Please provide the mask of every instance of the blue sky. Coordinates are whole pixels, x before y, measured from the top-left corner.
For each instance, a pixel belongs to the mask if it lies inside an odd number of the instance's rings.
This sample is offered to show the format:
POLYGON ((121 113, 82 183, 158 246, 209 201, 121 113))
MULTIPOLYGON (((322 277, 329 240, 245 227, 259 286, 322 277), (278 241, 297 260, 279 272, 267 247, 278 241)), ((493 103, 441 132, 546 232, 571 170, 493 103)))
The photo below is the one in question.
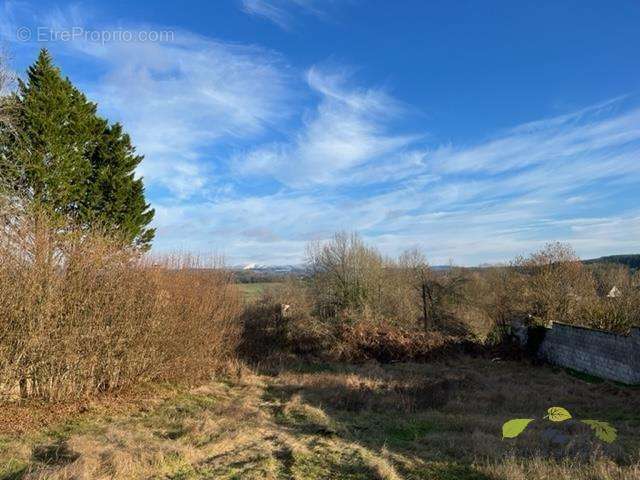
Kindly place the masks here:
POLYGON ((49 48, 64 73, 90 96, 109 119, 121 121, 146 159, 140 169, 156 214, 157 238, 153 250, 225 254, 228 263, 300 263, 308 241, 327 239, 336 230, 355 230, 390 256, 414 245, 423 249, 432 263, 475 264, 504 261, 556 240, 570 242, 582 257, 640 252, 640 67, 640 2, 550 1, 529 2, 487 1, 246 0, 125 2, 118 1, 84 3, 0 1, 0 32, 16 73, 22 74, 42 46, 49 48))

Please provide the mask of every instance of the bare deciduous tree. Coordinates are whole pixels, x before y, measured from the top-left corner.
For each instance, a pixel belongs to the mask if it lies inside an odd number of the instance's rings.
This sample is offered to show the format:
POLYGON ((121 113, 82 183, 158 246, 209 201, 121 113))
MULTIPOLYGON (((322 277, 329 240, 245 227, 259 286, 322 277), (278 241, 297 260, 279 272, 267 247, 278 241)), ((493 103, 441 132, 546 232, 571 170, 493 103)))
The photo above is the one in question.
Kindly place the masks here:
POLYGON ((462 287, 465 281, 464 277, 455 271, 439 274, 431 269, 423 253, 416 249, 411 249, 404 252, 399 259, 399 266, 409 275, 409 282, 419 294, 424 331, 440 326, 448 315, 448 303, 462 300, 462 287))
POLYGON ((11 123, 11 100, 9 93, 16 77, 8 66, 7 59, 7 54, 0 48, 0 128, 7 128, 11 123))
POLYGON ((539 323, 548 323, 554 321, 567 321, 572 315, 576 308, 584 299, 595 295, 595 286, 591 275, 581 262, 570 245, 557 242, 548 244, 542 249, 525 258, 517 258, 513 264, 517 270, 529 277, 525 285, 524 300, 529 310, 529 315, 539 323))
POLYGON ((432 283, 433 273, 427 262, 425 255, 415 248, 406 251, 402 253, 399 259, 399 266, 408 274, 410 283, 419 294, 420 298, 423 326, 426 332, 429 328, 429 306, 433 297, 429 298, 433 292, 430 286, 432 283))
POLYGON ((382 256, 374 249, 365 245, 361 238, 354 233, 341 232, 334 235, 331 240, 323 244, 317 243, 309 245, 307 249, 307 262, 313 274, 314 287, 319 300, 318 307, 321 311, 322 316, 332 316, 338 311, 350 308, 361 309, 367 305, 371 306, 381 294, 381 283, 383 279, 384 264, 382 256))

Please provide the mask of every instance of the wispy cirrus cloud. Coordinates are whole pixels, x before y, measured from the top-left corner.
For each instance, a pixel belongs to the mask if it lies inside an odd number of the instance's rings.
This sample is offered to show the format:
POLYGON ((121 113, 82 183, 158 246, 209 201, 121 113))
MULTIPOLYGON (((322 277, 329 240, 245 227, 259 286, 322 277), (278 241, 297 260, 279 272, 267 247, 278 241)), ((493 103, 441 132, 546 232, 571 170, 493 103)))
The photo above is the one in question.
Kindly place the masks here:
MULTIPOLYGON (((154 249, 225 253, 229 262, 299 263, 308 240, 328 238, 336 229, 357 230, 388 255, 414 245, 422 247, 433 263, 445 263, 451 258, 462 265, 505 260, 555 240, 570 241, 582 256, 638 251, 640 226, 637 186, 640 182, 640 110, 635 97, 626 97, 488 134, 486 140, 469 144, 447 143, 428 136, 428 125, 386 89, 359 85, 353 72, 340 65, 320 65, 296 72, 281 54, 260 47, 226 42, 177 30, 170 41, 96 42, 82 40, 60 43, 24 45, 32 61, 38 47, 46 45, 72 69, 72 77, 111 120, 121 120, 145 159, 141 168, 156 215, 158 234, 154 249)), ((16 23, 46 25, 61 29, 76 25, 105 30, 112 29, 79 9, 58 10, 44 14, 12 7, 9 16, 0 19, 0 28, 13 33, 16 23)), ((292 11, 322 11, 324 4, 280 0, 263 4, 277 6, 289 20, 292 11)), ((162 27, 117 25, 135 33, 162 27)))
POLYGON ((320 99, 314 111, 305 114, 300 130, 287 142, 277 142, 263 145, 236 156, 235 161, 236 172, 248 176, 269 175, 286 185, 295 186, 333 183, 341 183, 349 172, 384 156, 396 153, 419 138, 415 135, 391 133, 392 122, 403 113, 404 106, 383 90, 372 88, 359 88, 349 85, 349 72, 343 68, 329 68, 313 67, 306 73, 306 80, 309 87, 320 99))
POLYGON ((242 9, 248 14, 262 17, 269 20, 282 28, 286 29, 290 26, 291 19, 290 15, 283 6, 280 6, 269 0, 242 0, 242 9))
POLYGON ((188 197, 211 188, 214 181, 215 167, 210 160, 211 149, 229 143, 257 138, 287 119, 292 113, 292 98, 290 89, 293 78, 284 59, 277 53, 255 46, 224 42, 200 36, 187 31, 150 25, 101 24, 85 10, 73 6, 44 13, 12 8, 14 25, 5 28, 15 32, 15 25, 33 25, 32 31, 71 32, 77 29, 87 32, 128 32, 127 40, 114 34, 95 42, 88 36, 79 35, 69 41, 33 42, 35 48, 47 46, 57 55, 74 58, 99 74, 77 81, 92 100, 98 102, 101 112, 113 120, 121 121, 146 159, 139 172, 152 187, 159 187, 178 197, 188 197), (159 34, 159 41, 142 40, 154 33, 159 34))
MULTIPOLYGON (((230 260, 250 259, 261 262, 289 262, 302 258, 305 243, 311 239, 326 238, 338 229, 357 230, 388 254, 396 254, 409 245, 422 246, 433 263, 445 263, 450 259, 466 265, 503 261, 542 246, 545 242, 558 240, 572 243, 581 255, 588 257, 614 252, 637 251, 640 226, 637 186, 640 181, 640 135, 637 131, 639 108, 618 100, 614 106, 595 106, 580 112, 517 127, 474 145, 432 147, 415 145, 382 156, 373 164, 342 163, 339 177, 348 183, 337 185, 332 182, 290 183, 286 190, 274 194, 220 199, 192 211, 215 212, 213 223, 201 217, 197 223, 228 226, 224 238, 240 239, 231 249, 230 260), (255 235, 239 227, 249 215, 255 235)), ((263 157, 263 172, 269 171, 271 161, 281 167, 281 156, 263 157)), ((174 215, 184 219, 190 217, 167 210, 165 219, 169 226, 174 215)), ((341 103, 351 97, 340 90, 341 103)))
POLYGON ((104 48, 96 48, 92 45, 82 45, 83 51, 108 68, 107 73, 91 87, 90 95, 99 101, 103 109, 125 123, 139 146, 150 158, 143 166, 142 173, 151 181, 161 182, 177 194, 188 195, 206 187, 211 180, 212 164, 204 150, 210 147, 257 137, 288 118, 290 97, 288 87, 289 79, 283 60, 274 54, 258 48, 227 44, 177 32, 177 40, 164 44, 111 44, 104 48))
POLYGON ((463 171, 468 173, 475 172, 499 173, 538 164, 585 155, 615 147, 622 147, 640 139, 640 112, 635 110, 610 117, 603 117, 603 108, 599 107, 581 111, 578 115, 569 115, 516 128, 506 135, 471 148, 457 148, 453 146, 443 146, 431 153, 431 162, 437 170, 449 172, 463 171))
POLYGON ((294 18, 296 14, 311 14, 320 17, 326 17, 327 8, 332 6, 333 4, 340 3, 340 0, 241 0, 241 8, 247 14, 267 19, 280 27, 286 30, 290 29, 294 22, 294 18))

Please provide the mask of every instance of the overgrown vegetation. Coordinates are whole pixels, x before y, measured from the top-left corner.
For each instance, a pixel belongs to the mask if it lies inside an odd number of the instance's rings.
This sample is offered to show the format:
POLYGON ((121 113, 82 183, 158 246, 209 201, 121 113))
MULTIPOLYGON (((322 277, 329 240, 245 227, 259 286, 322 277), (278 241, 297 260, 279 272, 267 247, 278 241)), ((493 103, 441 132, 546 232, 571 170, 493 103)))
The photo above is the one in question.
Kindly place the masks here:
POLYGON ((12 78, 4 64, 0 63, 0 207, 0 400, 39 398, 48 402, 92 397, 102 393, 126 389, 152 380, 193 383, 206 379, 235 355, 240 329, 237 321, 242 305, 231 275, 218 264, 206 265, 195 257, 153 258, 145 255, 155 232, 149 225, 154 213, 145 202, 143 182, 133 172, 142 160, 119 124, 111 124, 96 114, 97 108, 54 65, 49 53, 43 49, 14 94, 6 91, 12 78))
POLYGON ((505 339, 514 320, 529 326, 547 325, 555 321, 589 326, 624 333, 640 322, 640 274, 621 265, 603 264, 585 266, 568 245, 553 243, 526 257, 517 258, 508 265, 472 269, 451 267, 445 270, 432 270, 421 252, 411 249, 395 259, 386 258, 355 234, 340 233, 324 244, 312 244, 308 250, 309 277, 301 279, 292 279, 267 291, 245 317, 245 344, 254 356, 284 348, 297 353, 312 354, 345 361, 375 359, 382 361, 422 360, 453 351, 470 351, 482 344, 497 345, 505 339), (288 305, 286 312, 279 310, 281 305, 288 305))
POLYGON ((534 370, 520 362, 496 362, 462 356, 428 364, 366 365, 287 363, 266 365, 255 372, 240 368, 223 382, 211 382, 195 388, 164 391, 162 399, 131 399, 126 410, 104 412, 89 403, 84 412, 38 431, 26 431, 0 440, 0 478, 67 480, 74 478, 127 480, 136 479, 270 479, 321 480, 329 479, 532 480, 632 480, 640 478, 637 431, 640 426, 638 397, 633 390, 608 384, 590 384, 543 366, 534 370), (596 440, 586 425, 565 421, 550 428, 533 426, 515 440, 501 440, 501 423, 514 416, 529 417, 544 411, 549 400, 567 406, 574 414, 608 420, 618 428, 619 439, 611 445, 596 440))
POLYGON ((102 392, 119 390, 152 380, 193 382, 210 377, 217 367, 234 355, 239 331, 237 320, 242 305, 230 275, 221 268, 199 270, 203 265, 193 258, 155 259, 144 256, 155 231, 148 226, 154 214, 145 201, 142 179, 135 177, 134 170, 142 160, 119 124, 111 124, 96 114, 97 108, 55 67, 47 50, 42 50, 36 62, 28 69, 26 81, 19 80, 17 92, 8 94, 7 88, 13 78, 4 64, 0 64, 0 209, 0 393, 2 400, 35 397, 50 401, 93 396, 102 392))
POLYGON ((0 208, 0 221, 4 227, 0 232, 0 390, 5 399, 16 395, 54 400, 89 396, 109 390, 119 389, 150 380, 196 381, 210 377, 216 366, 228 360, 234 353, 239 331, 237 320, 241 304, 231 276, 222 269, 209 269, 199 274, 197 259, 150 259, 139 252, 97 232, 60 226, 46 217, 6 204, 0 208))

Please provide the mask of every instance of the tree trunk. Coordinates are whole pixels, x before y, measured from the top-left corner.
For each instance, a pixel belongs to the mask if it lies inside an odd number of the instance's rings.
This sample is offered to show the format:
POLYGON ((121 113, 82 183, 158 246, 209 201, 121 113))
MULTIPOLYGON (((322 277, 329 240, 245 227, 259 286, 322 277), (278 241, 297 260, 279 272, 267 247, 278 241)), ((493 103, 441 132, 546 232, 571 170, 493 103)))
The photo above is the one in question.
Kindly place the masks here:
POLYGON ((427 332, 429 327, 428 323, 427 304, 427 294, 426 285, 422 283, 421 290, 422 303, 423 317, 423 324, 425 332, 427 332))
POLYGON ((21 376, 19 380, 19 382, 20 398, 24 399, 28 397, 28 386, 27 379, 25 376, 21 376))

